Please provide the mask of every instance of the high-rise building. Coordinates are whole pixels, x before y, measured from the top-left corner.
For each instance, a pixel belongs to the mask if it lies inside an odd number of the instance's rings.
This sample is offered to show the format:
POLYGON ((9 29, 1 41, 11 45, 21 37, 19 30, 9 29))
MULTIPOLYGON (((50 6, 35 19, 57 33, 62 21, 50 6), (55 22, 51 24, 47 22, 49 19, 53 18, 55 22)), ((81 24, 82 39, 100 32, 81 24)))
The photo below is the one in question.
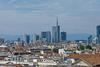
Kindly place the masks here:
POLYGON ((0 45, 4 43, 5 41, 5 39, 4 38, 0 38, 0 45))
POLYGON ((17 41, 20 42, 21 42, 21 38, 17 38, 17 41))
POLYGON ((40 40, 40 36, 36 34, 35 37, 35 41, 36 41, 40 40))
POLYGON ((98 25, 97 28, 97 43, 100 44, 100 25, 98 25))
POLYGON ((47 42, 47 43, 51 43, 51 32, 49 31, 44 31, 46 32, 41 32, 41 40, 47 42))
POLYGON ((91 34, 88 38, 88 43, 89 45, 92 44, 93 36, 91 34))
POLYGON ((52 42, 55 43, 59 43, 60 41, 60 26, 58 24, 58 17, 57 19, 57 25, 52 27, 52 42))
POLYGON ((66 32, 61 32, 61 42, 62 42, 66 41, 67 36, 66 32))
POLYGON ((29 44, 30 42, 30 35, 26 35, 26 43, 29 44))

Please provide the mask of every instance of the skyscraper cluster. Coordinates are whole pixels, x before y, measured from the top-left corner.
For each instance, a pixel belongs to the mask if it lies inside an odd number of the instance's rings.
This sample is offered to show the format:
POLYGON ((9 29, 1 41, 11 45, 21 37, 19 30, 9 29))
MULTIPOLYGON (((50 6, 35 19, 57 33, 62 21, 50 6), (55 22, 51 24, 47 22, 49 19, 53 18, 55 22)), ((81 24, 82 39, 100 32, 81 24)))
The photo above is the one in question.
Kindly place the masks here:
MULTIPOLYGON (((67 33, 65 31, 61 31, 60 28, 60 26, 58 22, 58 18, 57 17, 57 21, 55 26, 52 26, 52 31, 42 31, 40 35, 36 34, 35 37, 35 41, 39 41, 37 40, 41 41, 40 40, 44 42, 51 43, 55 43, 66 42, 67 38, 67 33)), ((99 25, 96 27, 97 31, 97 35, 95 39, 92 35, 91 34, 88 38, 88 44, 92 44, 94 41, 95 40, 95 43, 100 44, 100 25, 99 25)), ((28 44, 31 42, 30 39, 31 41, 30 36, 31 35, 26 35, 25 39, 25 43, 28 44)), ((20 41, 20 38, 18 38, 18 41, 20 41)))
POLYGON ((66 35, 67 37, 66 32, 60 32, 60 25, 58 23, 58 19, 57 17, 57 22, 56 26, 53 26, 52 29, 52 33, 49 31, 45 31, 41 32, 41 33, 40 37, 39 35, 35 35, 35 39, 36 41, 39 40, 45 41, 45 42, 49 43, 53 42, 51 43, 58 43, 64 41, 66 41, 66 35))

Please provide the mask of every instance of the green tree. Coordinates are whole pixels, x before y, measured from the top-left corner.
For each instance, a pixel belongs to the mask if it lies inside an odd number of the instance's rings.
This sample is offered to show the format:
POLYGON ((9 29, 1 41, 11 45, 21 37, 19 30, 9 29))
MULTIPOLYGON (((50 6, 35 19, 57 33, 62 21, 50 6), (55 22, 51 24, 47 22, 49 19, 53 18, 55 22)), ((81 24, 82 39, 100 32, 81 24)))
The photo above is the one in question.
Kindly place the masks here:
POLYGON ((85 48, 85 46, 84 45, 80 45, 79 50, 84 50, 85 48))
POLYGON ((90 49, 91 51, 92 48, 89 44, 88 46, 87 44, 86 49, 90 49))

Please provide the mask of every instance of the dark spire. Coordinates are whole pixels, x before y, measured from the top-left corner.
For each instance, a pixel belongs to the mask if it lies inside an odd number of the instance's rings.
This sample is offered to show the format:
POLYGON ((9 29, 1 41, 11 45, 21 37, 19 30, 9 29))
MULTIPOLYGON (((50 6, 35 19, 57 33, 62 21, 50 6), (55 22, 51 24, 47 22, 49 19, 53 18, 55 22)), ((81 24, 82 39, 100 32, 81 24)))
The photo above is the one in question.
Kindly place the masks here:
POLYGON ((57 18, 57 27, 58 25, 58 16, 57 18))

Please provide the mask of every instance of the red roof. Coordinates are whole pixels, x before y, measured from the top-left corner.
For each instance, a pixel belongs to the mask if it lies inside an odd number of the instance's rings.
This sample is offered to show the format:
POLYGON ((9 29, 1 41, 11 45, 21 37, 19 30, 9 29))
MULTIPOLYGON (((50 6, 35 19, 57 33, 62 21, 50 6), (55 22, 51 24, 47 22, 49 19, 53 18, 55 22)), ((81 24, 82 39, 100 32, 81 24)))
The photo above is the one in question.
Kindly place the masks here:
POLYGON ((81 59, 88 62, 89 63, 93 65, 97 65, 100 64, 100 54, 99 53, 97 54, 71 54, 67 57, 77 59, 81 59))

